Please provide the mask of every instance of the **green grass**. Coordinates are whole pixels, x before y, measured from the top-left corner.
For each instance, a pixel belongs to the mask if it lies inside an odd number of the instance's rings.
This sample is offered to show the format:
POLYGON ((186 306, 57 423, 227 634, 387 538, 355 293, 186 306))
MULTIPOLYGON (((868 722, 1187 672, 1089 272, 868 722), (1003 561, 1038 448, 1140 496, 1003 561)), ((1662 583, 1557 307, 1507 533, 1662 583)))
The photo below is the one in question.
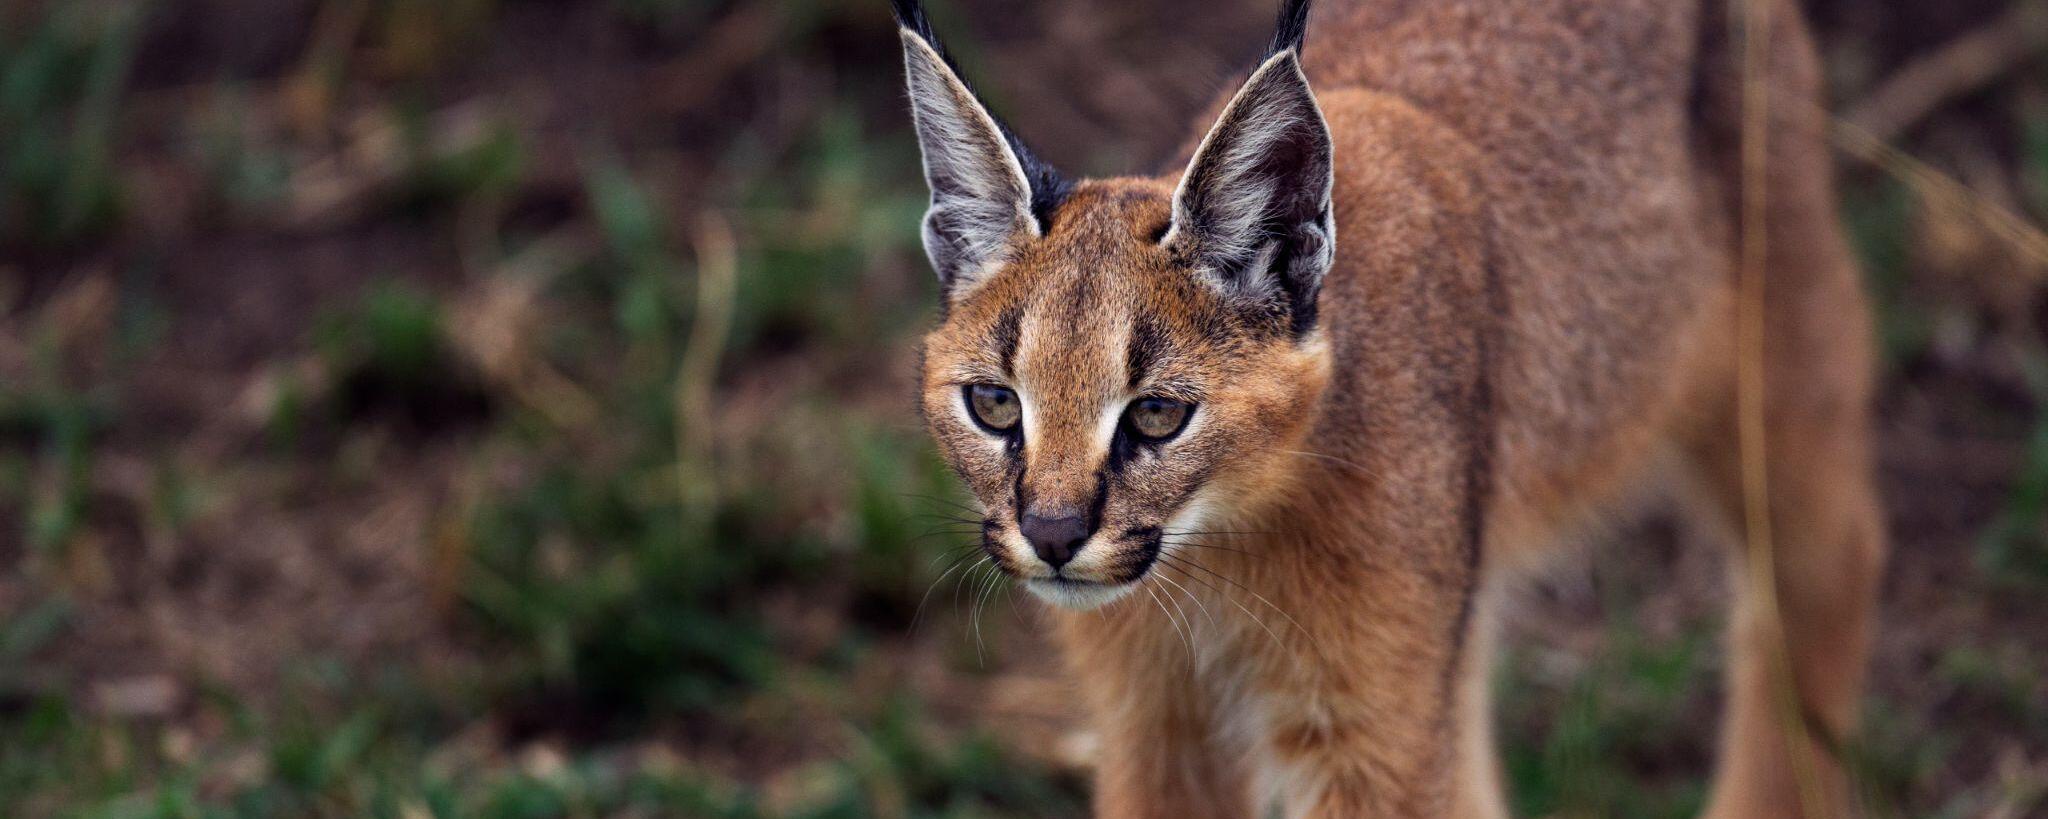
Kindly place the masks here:
POLYGON ((1843 199, 1843 222, 1854 249, 1858 253, 1875 310, 1880 356, 1886 370, 1894 370, 1926 349, 1933 339, 1933 315, 1908 299, 1911 221, 1916 201, 1905 184, 1887 178, 1871 182, 1843 199))
POLYGON ((1606 648, 1571 682, 1558 691, 1515 671, 1524 655, 1512 650, 1502 660, 1501 706, 1504 767, 1517 815, 1667 817, 1693 816, 1703 803, 1705 770, 1694 769, 1647 780, 1641 771, 1697 764, 1713 740, 1694 731, 1687 715, 1698 710, 1696 702, 1719 686, 1707 659, 1714 632, 1701 627, 1670 643, 1648 640, 1624 623, 1609 628, 1606 648))
POLYGON ((2022 467, 2005 506, 1980 535, 1976 558, 1978 570, 1990 583, 2023 592, 2035 592, 2048 587, 2048 531, 2044 531, 2044 515, 2048 515, 2048 419, 2038 423, 2026 449, 2022 467))
POLYGON ((0 434, 8 433, 33 441, 38 471, 32 484, 21 497, 26 497, 26 543, 44 554, 61 550, 82 525, 87 509, 88 481, 95 453, 90 443, 112 423, 116 410, 112 392, 106 389, 80 389, 63 377, 55 327, 41 327, 33 344, 33 371, 25 382, 0 386, 0 434))
POLYGON ((142 9, 128 8, 101 15, 82 7, 64 5, 32 25, 0 34, 0 245, 48 246, 75 243, 108 230, 119 216, 124 188, 113 166, 112 148, 117 135, 121 96, 135 49, 142 9))
POLYGON ((291 703, 260 711, 218 692, 204 698, 196 721, 212 735, 196 738, 190 729, 153 722, 94 719, 60 696, 28 700, 0 728, 0 803, 11 816, 118 817, 474 817, 478 819, 622 816, 747 817, 802 819, 885 816, 915 818, 1069 815, 1080 810, 1074 782, 1035 768, 984 736, 946 737, 934 732, 917 701, 898 697, 848 717, 838 730, 840 753, 793 772, 773 792, 697 766, 672 754, 624 744, 577 749, 537 744, 500 751, 448 741, 448 713, 430 697, 402 686, 350 679, 329 672, 300 674, 291 703))
MULTIPOLYGON (((448 297, 401 278, 377 278, 352 299, 326 307, 305 340, 318 377, 281 367, 260 456, 276 463, 331 458, 333 481, 362 486, 378 479, 369 467, 352 467, 351 440, 392 434, 474 440, 478 468, 517 463, 520 479, 491 485, 455 516, 447 536, 463 557, 453 619, 491 662, 449 678, 402 668, 375 680, 320 662, 289 672, 281 695, 259 703, 212 691, 175 720, 100 716, 89 701, 4 679, 21 704, 0 717, 0 813, 34 816, 922 817, 1032 816, 1079 811, 1077 783, 1012 755, 992 739, 936 719, 906 693, 871 699, 843 690, 844 677, 874 663, 909 622, 950 545, 927 517, 958 491, 910 416, 892 422, 844 413, 839 393, 822 382, 804 387, 783 413, 722 434, 714 502, 692 506, 676 489, 675 375, 695 310, 694 247, 653 176, 595 148, 583 166, 589 218, 603 238, 603 253, 550 279, 545 296, 555 308, 536 347, 547 364, 575 376, 602 413, 586 431, 553 429, 501 394, 464 424, 411 430, 408 418, 434 417, 451 384, 476 385, 450 337, 448 297), (650 736, 708 734, 773 745, 789 734, 832 748, 767 785, 645 749, 650 736), (762 610, 761 600, 790 596, 861 613, 810 655, 791 656, 791 635, 762 610), (487 723, 517 735, 470 747, 465 732, 487 723), (768 715, 795 710, 813 717, 800 723, 768 715)), ((800 161, 757 165, 786 184, 748 185, 731 217, 744 237, 735 323, 719 378, 795 345, 819 348, 822 371, 857 372, 905 344, 930 311, 928 276, 874 308, 851 310, 874 266, 916 258, 914 168, 876 162, 854 116, 834 112, 789 149, 800 161)), ((60 477, 33 501, 29 526, 34 543, 60 543, 90 522, 83 487, 94 457, 92 393, 39 388, 6 394, 4 424, 46 443, 19 471, 60 477)), ((387 204, 396 212, 436 218, 512 194, 524 179, 525 148, 514 130, 492 124, 481 138, 447 151, 426 132, 427 117, 401 114, 405 171, 387 204)), ((281 199, 274 153, 218 122, 192 158, 230 206, 264 208, 281 199)), ((165 460, 152 471, 150 526, 175 532, 203 509, 206 481, 165 460)), ((58 595, 0 631, 0 659, 24 657, 64 635, 71 609, 58 595)))

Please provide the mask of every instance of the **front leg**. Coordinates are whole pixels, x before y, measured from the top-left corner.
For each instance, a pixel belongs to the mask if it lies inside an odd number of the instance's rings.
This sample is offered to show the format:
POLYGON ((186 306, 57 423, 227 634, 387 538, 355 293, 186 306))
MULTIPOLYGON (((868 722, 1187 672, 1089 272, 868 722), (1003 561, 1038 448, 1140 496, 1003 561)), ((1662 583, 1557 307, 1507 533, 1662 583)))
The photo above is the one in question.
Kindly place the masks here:
POLYGON ((1236 819, 1246 816, 1247 796, 1236 770, 1223 762, 1206 727, 1189 715, 1137 704, 1132 696, 1134 709, 1102 721, 1095 779, 1095 815, 1104 819, 1122 819, 1126 817, 1153 817, 1157 819, 1236 819))
POLYGON ((1321 570, 1289 594, 1291 620, 1274 644, 1281 652, 1260 665, 1269 670, 1256 679, 1252 702, 1262 741, 1258 788, 1289 817, 1431 817, 1483 815, 1490 800, 1458 799, 1453 786, 1465 778, 1456 768, 1467 755, 1458 743, 1486 734, 1462 723, 1485 715, 1461 704, 1461 677, 1485 668, 1469 653, 1477 567, 1455 539, 1437 546, 1401 546, 1392 538, 1329 538, 1301 558, 1321 570), (1376 543, 1380 548, 1346 548, 1337 544, 1376 543))
POLYGON ((1242 768, 1218 751, 1213 702, 1195 678, 1188 647, 1161 611, 1140 606, 1139 600, 1125 599, 1104 612, 1087 614, 1061 613, 1060 634, 1069 665, 1091 709, 1091 725, 1098 736, 1094 782, 1094 813, 1102 819, 1236 819, 1251 816, 1242 768))

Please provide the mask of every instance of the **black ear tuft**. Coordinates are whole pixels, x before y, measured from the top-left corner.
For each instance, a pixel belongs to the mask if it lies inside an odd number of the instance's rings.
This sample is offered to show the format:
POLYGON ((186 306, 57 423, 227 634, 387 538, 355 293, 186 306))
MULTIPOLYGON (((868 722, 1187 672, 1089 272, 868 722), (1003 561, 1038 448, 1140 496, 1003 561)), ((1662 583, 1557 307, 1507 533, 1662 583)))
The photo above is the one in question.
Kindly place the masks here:
MULTIPOLYGON (((1030 194, 1029 211, 1042 227, 1049 225, 1051 214, 1070 192, 1072 185, 1057 169, 1037 156, 1017 135, 1003 118, 982 104, 982 109, 994 123, 1024 174, 1030 194)), ((897 24, 924 42, 969 93, 979 101, 979 96, 939 39, 920 0, 890 0, 892 11, 897 24)))
POLYGON ((1172 226, 1160 244, 1187 257, 1204 280, 1252 302, 1279 303, 1289 311, 1297 337, 1313 327, 1320 282, 1334 261, 1334 221, 1332 216, 1333 146, 1330 132, 1299 64, 1298 53, 1289 47, 1268 58, 1230 101, 1193 156, 1173 197, 1172 226))
MULTIPOLYGON (((1309 13, 1310 0, 1284 0, 1276 25, 1275 34, 1267 55, 1268 57, 1290 49, 1299 51, 1304 43, 1309 13)), ((913 0, 896 0, 900 4, 911 1, 914 5, 913 0)))
POLYGON ((936 51, 944 56, 944 50, 938 42, 923 8, 920 0, 891 0, 892 12, 898 25, 915 33, 936 51))
POLYGON ((996 268, 1016 242, 1046 234, 1052 214, 1071 187, 1050 165, 1037 158, 981 100, 943 50, 918 0, 891 0, 904 50, 906 81, 926 178, 933 196, 924 221, 923 237, 926 250, 950 299, 996 268))
POLYGON ((1011 148, 1025 174, 1031 193, 1030 211, 1043 228, 1049 230, 1052 213, 1071 191, 1073 185, 1051 165, 1038 157, 1020 140, 1001 117, 992 114, 1000 131, 1011 148))

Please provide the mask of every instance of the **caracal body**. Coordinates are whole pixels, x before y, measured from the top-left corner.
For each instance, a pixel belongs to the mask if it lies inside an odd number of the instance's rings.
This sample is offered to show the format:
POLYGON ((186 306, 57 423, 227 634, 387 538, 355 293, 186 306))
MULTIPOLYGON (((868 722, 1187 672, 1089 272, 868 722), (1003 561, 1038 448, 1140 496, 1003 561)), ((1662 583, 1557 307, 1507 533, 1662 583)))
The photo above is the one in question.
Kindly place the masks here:
MULTIPOLYGON (((986 557, 1042 597, 1098 737, 1095 810, 1102 818, 1291 816, 1488 817, 1505 814, 1488 721, 1489 661, 1500 587, 1570 536, 1675 474, 1704 491, 1703 511, 1734 521, 1742 508, 1734 413, 1740 79, 1725 0, 1368 0, 1287 5, 1270 57, 1190 132, 1188 157, 1163 176, 1065 182, 989 114, 941 55, 920 10, 899 0, 912 102, 934 200, 924 239, 944 285, 944 319, 925 341, 922 408, 941 450, 981 503, 986 557)), ((1853 731, 1883 546, 1869 458, 1870 329, 1855 269, 1837 223, 1812 42, 1791 2, 1770 0, 1766 338, 1764 388, 1777 591, 1801 725, 1796 745, 1780 716, 1760 609, 1738 579, 1724 726, 1710 816, 1842 815, 1852 807, 1840 765, 1824 748, 1853 731)))

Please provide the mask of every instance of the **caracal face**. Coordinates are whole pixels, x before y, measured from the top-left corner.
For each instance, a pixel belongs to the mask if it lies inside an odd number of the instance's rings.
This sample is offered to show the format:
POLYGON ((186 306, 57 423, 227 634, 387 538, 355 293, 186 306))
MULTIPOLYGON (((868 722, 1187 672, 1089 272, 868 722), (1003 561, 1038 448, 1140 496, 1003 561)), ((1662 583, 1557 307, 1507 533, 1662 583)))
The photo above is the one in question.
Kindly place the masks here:
POLYGON ((1317 318, 1317 296, 1334 256, 1331 135, 1286 36, 1228 104, 1181 174, 1162 179, 1064 180, 995 119, 945 58, 919 10, 899 3, 908 92, 932 199, 923 224, 924 246, 941 283, 944 321, 924 342, 922 410, 943 454, 981 503, 983 547, 991 562, 1049 601, 1078 609, 1101 605, 1134 587, 1182 539, 1275 489, 1276 465, 1302 437, 1327 377, 1329 355, 1317 318))
POLYGON ((1273 483, 1267 478, 1298 439, 1321 389, 1327 357, 1318 333, 1295 334, 1284 308, 1240 298, 1208 282, 1184 257, 1158 241, 1168 229, 1171 189, 1150 179, 1081 182, 1051 215, 1045 234, 1018 243, 1008 260, 950 303, 943 324, 924 340, 923 415, 945 458, 972 491, 984 511, 982 546, 994 564, 1048 601, 1077 609, 1114 600, 1143 578, 1165 552, 1192 546, 1223 510, 1251 502, 1273 483))

